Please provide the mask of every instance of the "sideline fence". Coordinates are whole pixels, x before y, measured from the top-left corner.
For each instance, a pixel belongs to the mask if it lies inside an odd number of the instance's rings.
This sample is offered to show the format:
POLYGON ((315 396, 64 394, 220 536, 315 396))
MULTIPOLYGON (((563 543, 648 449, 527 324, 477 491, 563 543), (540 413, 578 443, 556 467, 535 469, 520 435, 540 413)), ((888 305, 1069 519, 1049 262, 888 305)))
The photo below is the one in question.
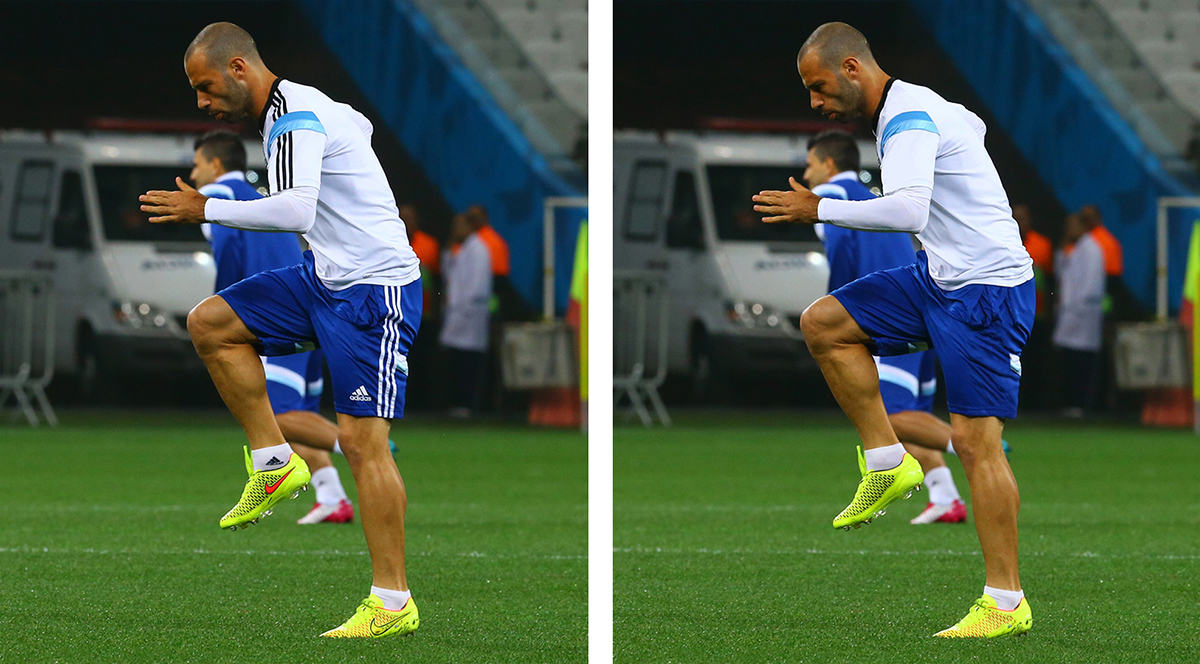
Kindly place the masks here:
POLYGON ((0 271, 0 414, 4 411, 11 397, 15 399, 16 407, 10 418, 14 420, 23 415, 32 426, 38 426, 43 419, 52 426, 57 426, 58 419, 45 393, 45 388, 53 378, 54 362, 54 329, 55 298, 51 279, 46 275, 28 272, 0 271))

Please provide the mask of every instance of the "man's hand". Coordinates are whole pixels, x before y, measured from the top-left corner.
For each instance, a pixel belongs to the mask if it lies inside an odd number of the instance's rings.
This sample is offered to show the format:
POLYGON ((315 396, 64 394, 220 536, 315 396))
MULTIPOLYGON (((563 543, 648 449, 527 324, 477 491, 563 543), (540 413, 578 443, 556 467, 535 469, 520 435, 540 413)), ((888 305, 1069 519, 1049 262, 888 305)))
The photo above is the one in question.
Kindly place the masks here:
POLYGON ((148 219, 152 223, 201 223, 205 221, 204 213, 205 205, 208 198, 186 183, 178 176, 175 181, 180 191, 149 191, 139 197, 142 211, 157 215, 148 219))
POLYGON ((788 179, 793 191, 762 191, 753 197, 753 201, 760 204, 753 207, 755 211, 770 215, 761 219, 765 223, 817 223, 817 210, 820 197, 812 193, 793 177, 788 179))

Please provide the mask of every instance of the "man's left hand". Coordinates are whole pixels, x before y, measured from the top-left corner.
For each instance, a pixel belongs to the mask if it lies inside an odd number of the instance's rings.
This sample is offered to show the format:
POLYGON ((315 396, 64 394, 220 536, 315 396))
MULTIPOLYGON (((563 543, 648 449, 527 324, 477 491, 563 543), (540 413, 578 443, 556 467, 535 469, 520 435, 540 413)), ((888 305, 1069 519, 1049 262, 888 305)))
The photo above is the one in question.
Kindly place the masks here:
POLYGON ((762 191, 753 197, 755 211, 770 215, 761 219, 765 223, 814 223, 818 221, 817 210, 820 197, 814 194, 792 177, 789 181, 793 191, 762 191))
POLYGON ((149 191, 139 197, 142 204, 140 210, 156 215, 148 219, 152 223, 201 223, 205 221, 204 212, 207 198, 177 176, 176 181, 179 191, 149 191))

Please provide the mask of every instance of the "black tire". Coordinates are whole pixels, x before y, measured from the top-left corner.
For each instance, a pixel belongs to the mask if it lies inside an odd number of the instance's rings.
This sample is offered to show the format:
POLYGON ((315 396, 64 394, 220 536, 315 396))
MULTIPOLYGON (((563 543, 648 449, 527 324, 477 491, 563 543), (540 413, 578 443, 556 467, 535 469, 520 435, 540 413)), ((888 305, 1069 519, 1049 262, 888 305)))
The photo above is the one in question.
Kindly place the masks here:
POLYGON ((709 337, 701 328, 693 333, 690 356, 691 390, 693 399, 700 404, 718 405, 727 404, 731 398, 731 394, 728 371, 715 352, 709 337))
POLYGON ((89 329, 85 328, 80 331, 78 340, 77 367, 78 396, 81 403, 89 405, 108 405, 120 403, 120 386, 113 376, 111 368, 104 361, 101 350, 94 334, 89 329))

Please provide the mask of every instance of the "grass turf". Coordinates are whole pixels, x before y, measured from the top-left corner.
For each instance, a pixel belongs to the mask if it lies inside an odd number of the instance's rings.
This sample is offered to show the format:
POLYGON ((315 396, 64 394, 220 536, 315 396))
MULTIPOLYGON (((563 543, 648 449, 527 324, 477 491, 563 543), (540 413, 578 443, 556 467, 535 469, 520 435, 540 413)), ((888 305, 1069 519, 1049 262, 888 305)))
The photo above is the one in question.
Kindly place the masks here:
MULTIPOLYGON (((853 451, 858 437, 843 417, 734 415, 683 417, 670 430, 617 427, 614 438, 614 654, 622 662, 918 662, 936 661, 1039 662, 1200 662, 1200 497, 1200 441, 1189 432, 1150 430, 1131 426, 1013 422, 1005 433, 1014 448, 1010 461, 1021 488, 1021 576, 1033 609, 1034 627, 1028 637, 990 641, 932 639, 929 635, 958 621, 983 590, 983 562, 973 524, 912 526, 907 522, 925 506, 926 492, 890 507, 886 516, 857 531, 834 531, 830 520, 851 500, 858 478, 853 451)), ((966 480, 956 459, 947 460, 969 504, 966 480)))
MULTIPOLYGON (((313 491, 281 505, 256 527, 234 533, 217 529, 217 520, 237 499, 245 482, 240 430, 228 415, 160 415, 132 412, 102 416, 67 416, 60 429, 0 427, 4 469, 0 478, 0 662, 167 662, 270 661, 545 662, 582 661, 586 656, 586 449, 579 434, 505 426, 399 423, 392 429, 410 500, 407 523, 408 572, 423 623, 413 637, 378 640, 328 640, 315 637, 350 616, 371 585, 370 565, 360 524, 300 526, 293 523, 312 506, 313 491)), ((353 500, 355 487, 343 458, 334 461, 353 500)))

